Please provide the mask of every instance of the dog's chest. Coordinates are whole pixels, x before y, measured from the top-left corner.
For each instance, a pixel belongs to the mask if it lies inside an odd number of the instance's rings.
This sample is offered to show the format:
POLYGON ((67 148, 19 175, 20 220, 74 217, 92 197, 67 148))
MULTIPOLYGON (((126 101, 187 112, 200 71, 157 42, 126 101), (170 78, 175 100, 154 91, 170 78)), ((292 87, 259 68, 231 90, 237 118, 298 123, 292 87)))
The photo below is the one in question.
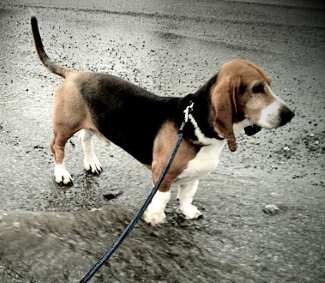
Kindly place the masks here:
POLYGON ((201 177, 216 169, 217 165, 218 165, 219 161, 220 154, 225 144, 225 140, 216 140, 213 144, 206 146, 202 147, 197 154, 194 159, 189 162, 185 170, 179 176, 176 181, 180 183, 190 181, 201 177))

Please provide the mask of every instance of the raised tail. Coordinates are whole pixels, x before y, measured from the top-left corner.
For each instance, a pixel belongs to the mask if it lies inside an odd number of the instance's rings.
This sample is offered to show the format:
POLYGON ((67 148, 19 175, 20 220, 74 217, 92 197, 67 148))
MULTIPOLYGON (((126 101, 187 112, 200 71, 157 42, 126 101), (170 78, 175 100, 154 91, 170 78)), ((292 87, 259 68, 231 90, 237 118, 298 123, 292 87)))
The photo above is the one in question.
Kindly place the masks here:
POLYGON ((52 72, 64 78, 66 77, 67 73, 68 73, 72 71, 68 69, 58 65, 52 61, 51 60, 45 52, 41 37, 39 31, 38 23, 36 17, 32 16, 31 19, 31 23, 33 36, 37 53, 42 63, 52 72))

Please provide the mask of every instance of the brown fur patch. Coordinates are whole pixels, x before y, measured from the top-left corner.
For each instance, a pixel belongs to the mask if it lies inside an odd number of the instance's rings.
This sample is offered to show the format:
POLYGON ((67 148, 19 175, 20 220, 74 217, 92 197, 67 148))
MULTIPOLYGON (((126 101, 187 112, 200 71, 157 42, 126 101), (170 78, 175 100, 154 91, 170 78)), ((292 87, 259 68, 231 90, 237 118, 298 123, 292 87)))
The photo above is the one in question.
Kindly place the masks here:
POLYGON ((77 87, 75 79, 83 73, 74 72, 69 74, 69 76, 64 80, 63 84, 56 89, 54 93, 53 114, 53 124, 54 138, 51 144, 51 149, 54 155, 55 163, 62 163, 64 158, 64 146, 68 139, 75 133, 81 129, 88 129, 93 131, 99 133, 93 122, 92 122, 89 110, 86 104, 82 98, 77 87))
MULTIPOLYGON (((177 135, 178 131, 175 125, 171 122, 167 121, 162 127, 159 132, 154 142, 153 153, 152 171, 153 181, 156 182, 166 165, 172 151, 176 143, 177 139, 177 135)), ((196 148, 186 140, 183 140, 177 153, 174 161, 170 169, 159 190, 159 191, 164 192, 168 191, 172 182, 180 175, 187 166, 188 162, 194 158, 197 152, 196 148)))
POLYGON ((95 126, 91 119, 90 113, 87 105, 80 94, 79 89, 77 85, 77 79, 81 78, 86 79, 85 74, 83 73, 74 73, 66 78, 62 85, 55 91, 54 96, 54 101, 53 108, 54 106, 53 117, 54 129, 64 133, 70 134, 71 132, 75 132, 83 128, 92 130, 97 131, 95 126))

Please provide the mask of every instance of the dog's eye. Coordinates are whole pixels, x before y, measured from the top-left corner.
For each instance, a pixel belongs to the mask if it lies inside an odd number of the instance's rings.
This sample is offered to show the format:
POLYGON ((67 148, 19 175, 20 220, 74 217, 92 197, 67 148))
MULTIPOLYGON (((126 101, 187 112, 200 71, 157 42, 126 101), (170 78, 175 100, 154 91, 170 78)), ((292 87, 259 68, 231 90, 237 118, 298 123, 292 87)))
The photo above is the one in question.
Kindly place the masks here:
POLYGON ((255 93, 264 93, 264 85, 263 83, 259 83, 255 85, 254 85, 252 89, 252 92, 255 93))
POLYGON ((238 91, 239 95, 243 95, 245 93, 246 89, 246 85, 242 84, 240 84, 239 89, 238 91))

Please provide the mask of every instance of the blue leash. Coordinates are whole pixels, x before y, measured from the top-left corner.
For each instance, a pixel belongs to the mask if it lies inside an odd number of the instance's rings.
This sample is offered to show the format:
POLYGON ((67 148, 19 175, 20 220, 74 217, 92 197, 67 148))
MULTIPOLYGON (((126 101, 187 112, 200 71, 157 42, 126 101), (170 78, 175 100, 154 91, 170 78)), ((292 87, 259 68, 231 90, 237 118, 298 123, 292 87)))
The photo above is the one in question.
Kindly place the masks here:
POLYGON ((188 121, 190 113, 193 109, 193 102, 190 102, 190 104, 184 111, 185 116, 181 126, 179 129, 177 136, 177 141, 173 150, 170 156, 166 166, 162 172, 158 180, 152 189, 149 195, 142 206, 135 215, 131 221, 128 225, 114 242, 109 250, 107 250, 103 256, 97 261, 84 276, 80 281, 80 283, 85 283, 89 281, 102 266, 105 262, 109 260, 117 249, 122 243, 127 236, 133 229, 140 219, 155 195, 168 172, 170 168, 178 150, 183 138, 183 130, 185 125, 188 121))

